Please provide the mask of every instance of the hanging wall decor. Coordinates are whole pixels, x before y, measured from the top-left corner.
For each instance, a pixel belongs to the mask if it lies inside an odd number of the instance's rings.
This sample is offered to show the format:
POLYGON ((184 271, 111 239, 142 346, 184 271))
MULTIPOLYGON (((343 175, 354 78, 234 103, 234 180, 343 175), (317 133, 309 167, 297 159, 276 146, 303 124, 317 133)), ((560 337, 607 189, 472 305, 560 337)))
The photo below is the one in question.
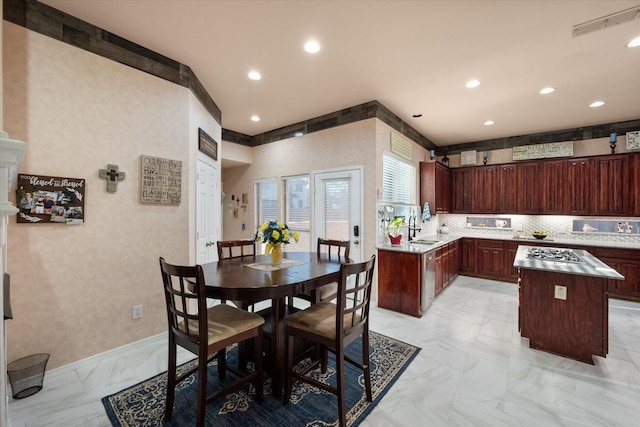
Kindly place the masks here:
POLYGON ((203 130, 204 129, 199 128, 199 135, 198 144, 199 150, 205 154, 210 157, 215 161, 217 161, 217 151, 218 143, 203 130))
POLYGON ((142 155, 141 158, 142 171, 141 176, 141 188, 140 199, 141 203, 150 204, 158 204, 179 205, 181 201, 181 186, 182 162, 180 161, 142 155))
POLYGON ((40 175, 18 174, 16 196, 16 200, 20 210, 17 216, 17 223, 40 223, 78 224, 84 222, 85 186, 85 179, 44 176, 40 175))

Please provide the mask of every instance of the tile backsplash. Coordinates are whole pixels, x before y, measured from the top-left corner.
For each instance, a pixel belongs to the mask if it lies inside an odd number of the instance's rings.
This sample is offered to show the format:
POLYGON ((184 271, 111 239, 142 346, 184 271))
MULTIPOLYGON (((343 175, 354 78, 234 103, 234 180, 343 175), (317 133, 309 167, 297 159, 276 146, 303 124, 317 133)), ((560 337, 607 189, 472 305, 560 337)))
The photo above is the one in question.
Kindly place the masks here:
POLYGON ((538 215, 484 215, 452 214, 440 214, 435 217, 439 224, 446 223, 452 233, 457 233, 480 236, 497 235, 512 236, 516 233, 531 236, 534 231, 547 231, 549 238, 589 241, 608 241, 640 244, 640 218, 607 218, 585 217, 538 215), (585 223, 595 229, 589 232, 582 231, 585 223), (505 221, 511 227, 496 227, 496 223, 501 225, 505 221), (627 233, 627 222, 632 229, 632 233, 627 233), (622 224, 623 232, 618 232, 618 224, 622 224), (469 218, 471 226, 467 226, 469 218), (481 222, 484 226, 477 226, 481 222))

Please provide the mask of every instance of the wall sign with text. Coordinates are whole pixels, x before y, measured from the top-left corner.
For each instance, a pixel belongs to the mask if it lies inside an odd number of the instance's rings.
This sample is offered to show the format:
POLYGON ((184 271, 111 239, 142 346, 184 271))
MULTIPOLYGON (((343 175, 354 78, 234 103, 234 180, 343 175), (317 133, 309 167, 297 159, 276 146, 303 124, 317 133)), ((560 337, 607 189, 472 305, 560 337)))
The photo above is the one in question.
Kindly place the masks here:
POLYGON ((16 201, 20 209, 17 218, 17 223, 40 223, 78 224, 84 222, 85 184, 85 179, 44 176, 40 175, 18 174, 16 196, 16 201))
POLYGON ((142 155, 141 160, 142 173, 141 174, 141 188, 140 199, 141 203, 152 204, 160 204, 179 205, 181 201, 181 186, 182 162, 180 161, 142 155))
POLYGON ((198 144, 199 150, 217 162, 217 153, 218 143, 203 130, 199 127, 199 139, 198 144))

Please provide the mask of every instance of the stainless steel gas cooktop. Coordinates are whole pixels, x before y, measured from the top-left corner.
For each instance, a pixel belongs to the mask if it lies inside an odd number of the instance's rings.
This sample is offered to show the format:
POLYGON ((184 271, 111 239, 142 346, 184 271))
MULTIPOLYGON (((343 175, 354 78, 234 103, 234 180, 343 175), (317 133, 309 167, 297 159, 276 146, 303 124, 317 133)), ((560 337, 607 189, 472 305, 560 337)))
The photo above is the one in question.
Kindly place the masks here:
POLYGON ((570 249, 547 248, 541 247, 532 247, 527 249, 526 255, 528 259, 538 259, 543 261, 560 262, 582 263, 584 261, 570 249))

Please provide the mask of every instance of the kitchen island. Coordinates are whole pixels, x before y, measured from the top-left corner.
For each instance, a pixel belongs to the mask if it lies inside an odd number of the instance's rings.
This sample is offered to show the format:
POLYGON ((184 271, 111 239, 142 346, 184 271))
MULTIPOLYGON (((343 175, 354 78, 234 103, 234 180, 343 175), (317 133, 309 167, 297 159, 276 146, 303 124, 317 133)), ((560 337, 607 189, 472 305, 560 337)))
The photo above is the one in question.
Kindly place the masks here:
POLYGON ((519 269, 519 300, 518 311, 521 336, 529 339, 530 347, 588 363, 593 364, 593 355, 606 357, 608 350, 608 308, 607 279, 624 280, 623 276, 585 250, 546 247, 522 246, 518 247, 513 265, 519 269))

